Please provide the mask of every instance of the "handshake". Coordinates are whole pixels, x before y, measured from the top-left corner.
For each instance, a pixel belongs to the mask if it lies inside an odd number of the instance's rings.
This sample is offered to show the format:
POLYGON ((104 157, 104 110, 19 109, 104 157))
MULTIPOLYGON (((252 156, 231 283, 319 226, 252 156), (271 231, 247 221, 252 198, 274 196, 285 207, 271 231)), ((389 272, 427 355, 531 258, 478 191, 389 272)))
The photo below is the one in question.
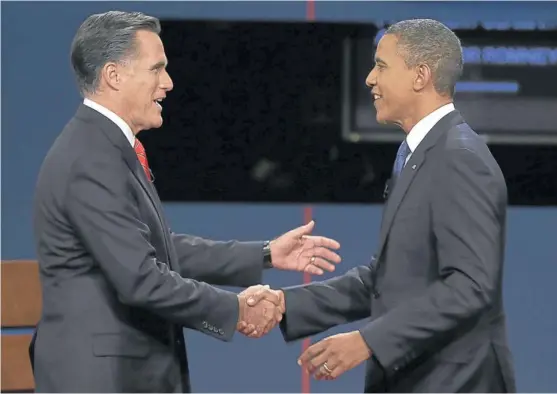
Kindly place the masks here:
MULTIPOLYGON (((336 379, 342 374, 369 359, 372 353, 359 330, 355 330, 350 332, 333 335, 318 342, 305 349, 298 359, 298 363, 305 371, 319 380, 327 380, 336 379)), ((239 307, 239 314, 237 326, 237 331, 251 338, 259 338, 265 335, 281 322, 286 309, 284 292, 280 290, 272 290, 269 286, 263 285, 249 287, 238 295, 239 307)))
POLYGON ((237 331, 251 338, 259 338, 265 335, 277 325, 281 321, 286 308, 283 291, 277 290, 273 290, 267 285, 257 285, 249 288, 238 294, 239 308, 239 316, 237 326, 237 331))

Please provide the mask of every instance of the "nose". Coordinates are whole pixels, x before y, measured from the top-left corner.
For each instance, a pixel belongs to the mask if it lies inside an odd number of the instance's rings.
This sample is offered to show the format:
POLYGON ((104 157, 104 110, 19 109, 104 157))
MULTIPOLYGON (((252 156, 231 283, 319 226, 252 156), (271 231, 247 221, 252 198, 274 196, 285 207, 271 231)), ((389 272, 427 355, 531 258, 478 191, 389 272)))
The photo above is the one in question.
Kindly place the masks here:
POLYGON ((373 68, 369 73, 367 77, 366 78, 365 83, 367 87, 371 88, 376 85, 376 75, 375 68, 373 68))
POLYGON ((169 74, 165 68, 161 76, 160 83, 161 90, 162 89, 166 91, 171 91, 173 88, 173 82, 169 74))

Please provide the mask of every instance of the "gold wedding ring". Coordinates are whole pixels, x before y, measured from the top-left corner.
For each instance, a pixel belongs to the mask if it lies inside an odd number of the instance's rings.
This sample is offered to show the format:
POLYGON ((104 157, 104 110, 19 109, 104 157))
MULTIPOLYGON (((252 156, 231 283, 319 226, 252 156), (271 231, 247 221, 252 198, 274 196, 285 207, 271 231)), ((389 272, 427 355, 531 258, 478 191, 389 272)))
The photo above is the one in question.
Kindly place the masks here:
POLYGON ((314 256, 312 256, 310 260, 311 263, 313 264, 315 261, 316 257, 314 256))
POLYGON ((322 366, 326 373, 329 375, 333 372, 331 370, 327 365, 327 363, 324 363, 322 366))

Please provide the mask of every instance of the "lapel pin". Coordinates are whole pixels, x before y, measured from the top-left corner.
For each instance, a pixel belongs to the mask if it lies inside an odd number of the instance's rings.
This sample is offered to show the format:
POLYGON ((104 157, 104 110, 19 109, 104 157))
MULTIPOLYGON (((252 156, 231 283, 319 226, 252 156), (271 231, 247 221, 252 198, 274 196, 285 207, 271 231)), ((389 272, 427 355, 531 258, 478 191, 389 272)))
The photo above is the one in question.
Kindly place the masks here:
POLYGON ((412 164, 412 169, 415 170, 417 166, 414 164, 413 166, 412 164))

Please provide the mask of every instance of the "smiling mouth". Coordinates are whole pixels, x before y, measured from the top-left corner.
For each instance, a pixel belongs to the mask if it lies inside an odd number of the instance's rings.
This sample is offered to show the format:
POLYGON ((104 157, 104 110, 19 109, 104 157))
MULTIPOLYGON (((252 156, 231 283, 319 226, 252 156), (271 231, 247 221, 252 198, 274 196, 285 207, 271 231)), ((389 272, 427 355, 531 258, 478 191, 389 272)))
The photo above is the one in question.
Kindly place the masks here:
POLYGON ((161 109, 162 109, 162 105, 161 104, 163 100, 162 98, 154 100, 153 100, 156 105, 161 109))

